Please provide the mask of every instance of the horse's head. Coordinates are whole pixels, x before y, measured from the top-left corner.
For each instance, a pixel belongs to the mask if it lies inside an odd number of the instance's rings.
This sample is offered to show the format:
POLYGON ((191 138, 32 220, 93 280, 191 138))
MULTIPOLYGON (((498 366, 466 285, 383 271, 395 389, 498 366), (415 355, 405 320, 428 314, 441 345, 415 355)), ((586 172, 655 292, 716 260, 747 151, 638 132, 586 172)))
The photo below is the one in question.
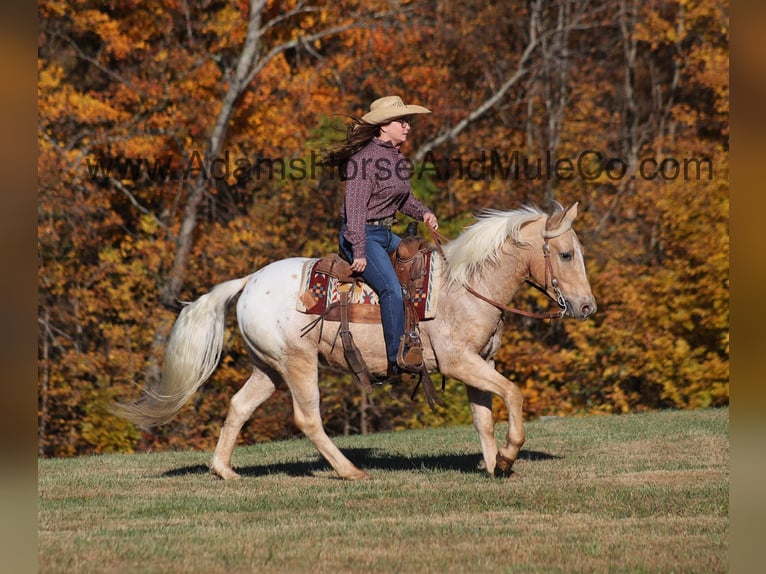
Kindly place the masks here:
POLYGON ((578 213, 578 205, 576 202, 571 208, 557 212, 541 222, 539 239, 542 243, 542 251, 539 256, 533 256, 530 261, 530 274, 533 280, 559 301, 560 305, 565 306, 566 315, 580 319, 585 319, 596 311, 597 306, 586 273, 582 246, 571 226, 578 213))

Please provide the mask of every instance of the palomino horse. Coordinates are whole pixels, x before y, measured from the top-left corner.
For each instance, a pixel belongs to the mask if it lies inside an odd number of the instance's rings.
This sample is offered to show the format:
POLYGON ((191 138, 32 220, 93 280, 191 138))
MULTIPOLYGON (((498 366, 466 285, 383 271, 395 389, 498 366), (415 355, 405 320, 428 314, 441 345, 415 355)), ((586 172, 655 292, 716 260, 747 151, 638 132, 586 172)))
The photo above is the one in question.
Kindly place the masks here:
MULTIPOLYGON (((501 337, 503 302, 509 301, 526 280, 535 283, 550 294, 553 289, 563 314, 583 320, 597 310, 587 277, 580 243, 571 226, 578 212, 576 204, 551 216, 531 207, 510 211, 485 211, 465 232, 445 246, 446 272, 442 274, 435 318, 420 323, 425 362, 430 372, 438 372, 464 382, 488 473, 508 476, 525 440, 522 410, 523 397, 518 387, 496 371, 491 357, 498 351, 501 337), (510 415, 505 446, 497 447, 491 408, 493 394, 502 398, 510 415)), ((314 318, 295 310, 305 258, 291 258, 269 264, 249 276, 224 282, 182 309, 171 332, 166 351, 163 374, 156 388, 147 388, 135 403, 115 405, 116 412, 143 427, 167 423, 216 369, 223 345, 224 319, 227 303, 238 295, 237 320, 255 369, 242 388, 234 395, 212 459, 211 473, 225 479, 240 478, 231 465, 231 457, 240 429, 258 407, 273 394, 277 382, 284 381, 292 393, 295 422, 342 479, 355 480, 369 477, 346 458, 327 435, 321 421, 318 364, 320 354, 331 365, 347 367, 341 347, 335 344, 335 328, 315 329, 301 337, 302 330, 314 318)), ((352 335, 373 374, 385 373, 387 365, 381 325, 351 324, 352 335)))

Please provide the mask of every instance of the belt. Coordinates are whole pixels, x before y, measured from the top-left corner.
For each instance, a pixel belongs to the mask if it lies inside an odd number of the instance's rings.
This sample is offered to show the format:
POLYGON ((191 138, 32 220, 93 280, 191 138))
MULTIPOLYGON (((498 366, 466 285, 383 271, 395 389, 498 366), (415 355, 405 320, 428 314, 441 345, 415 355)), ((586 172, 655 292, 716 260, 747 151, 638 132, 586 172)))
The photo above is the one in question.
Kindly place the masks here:
POLYGON ((396 222, 396 216, 391 216, 385 218, 373 220, 367 220, 366 223, 367 225, 380 226, 385 227, 390 229, 396 222))

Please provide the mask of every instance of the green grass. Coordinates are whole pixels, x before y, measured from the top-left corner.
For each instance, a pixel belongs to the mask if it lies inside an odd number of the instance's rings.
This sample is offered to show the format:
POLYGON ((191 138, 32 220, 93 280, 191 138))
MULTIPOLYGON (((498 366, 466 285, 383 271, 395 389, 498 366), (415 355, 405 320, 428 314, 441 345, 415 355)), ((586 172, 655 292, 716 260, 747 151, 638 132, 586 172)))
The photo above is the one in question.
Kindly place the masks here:
MULTIPOLYGON (((337 438, 336 442, 351 460, 371 474, 372 480, 350 483, 339 480, 306 439, 236 448, 233 464, 244 480, 229 482, 213 479, 206 470, 211 453, 193 452, 98 456, 76 459, 39 460, 39 564, 41 572, 159 572, 392 572, 727 572, 729 456, 728 409, 532 421, 527 424, 527 442, 510 480, 492 479, 477 468, 481 459, 477 436, 470 426, 337 438)), ((504 425, 498 425, 498 437, 503 437, 504 425)))

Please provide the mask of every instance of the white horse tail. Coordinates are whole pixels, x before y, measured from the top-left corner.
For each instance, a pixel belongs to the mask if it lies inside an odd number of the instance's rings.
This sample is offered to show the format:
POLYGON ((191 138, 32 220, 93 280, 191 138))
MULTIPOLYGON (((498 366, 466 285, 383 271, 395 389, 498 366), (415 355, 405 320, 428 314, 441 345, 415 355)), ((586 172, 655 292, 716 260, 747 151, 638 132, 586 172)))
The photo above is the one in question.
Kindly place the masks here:
POLYGON ((118 403, 112 405, 112 412, 142 427, 153 427, 169 422, 201 385, 205 383, 217 367, 223 346, 226 305, 243 290, 250 276, 223 282, 182 309, 171 331, 165 354, 165 360, 160 381, 154 388, 145 388, 142 397, 130 404, 118 403))

